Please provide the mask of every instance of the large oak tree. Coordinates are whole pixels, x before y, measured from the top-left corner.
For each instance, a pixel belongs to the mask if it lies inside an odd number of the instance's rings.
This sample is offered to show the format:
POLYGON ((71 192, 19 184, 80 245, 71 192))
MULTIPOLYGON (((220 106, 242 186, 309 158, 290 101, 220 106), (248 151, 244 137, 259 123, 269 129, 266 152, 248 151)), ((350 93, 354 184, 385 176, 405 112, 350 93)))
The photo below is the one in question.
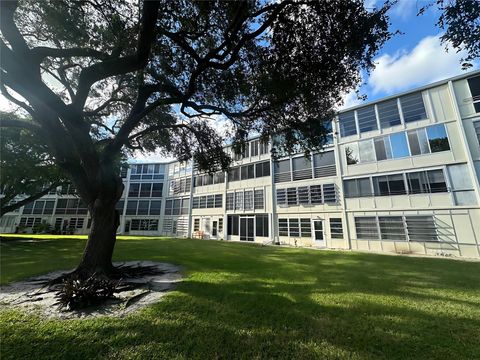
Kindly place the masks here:
POLYGON ((267 2, 263 1, 226 2, 192 1, 44 0, 40 1, 1 1, 1 92, 9 99, 29 113, 32 120, 21 123, 4 118, 1 125, 29 128, 44 142, 58 167, 68 175, 88 208, 93 220, 90 235, 76 274, 87 275, 95 272, 107 275, 113 270, 111 261, 119 218, 114 206, 122 194, 123 184, 113 165, 123 150, 159 148, 174 155, 180 160, 194 159, 200 169, 227 168, 231 159, 222 148, 223 140, 212 127, 212 118, 223 118, 233 125, 234 147, 238 152, 249 133, 255 131, 265 137, 281 133, 284 140, 278 147, 288 151, 295 145, 306 151, 320 148, 326 139, 323 119, 331 119, 334 109, 344 95, 360 82, 360 70, 371 70, 373 57, 391 35, 388 29, 387 4, 377 9, 365 9, 363 1, 341 0, 267 2))

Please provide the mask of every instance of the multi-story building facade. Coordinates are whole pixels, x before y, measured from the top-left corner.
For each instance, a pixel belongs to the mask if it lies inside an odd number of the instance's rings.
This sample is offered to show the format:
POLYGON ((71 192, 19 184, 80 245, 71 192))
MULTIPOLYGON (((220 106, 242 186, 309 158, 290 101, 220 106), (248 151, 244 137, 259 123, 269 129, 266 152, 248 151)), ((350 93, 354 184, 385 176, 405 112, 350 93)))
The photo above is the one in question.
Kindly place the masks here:
MULTIPOLYGON (((480 72, 477 71, 342 111, 333 122, 331 140, 324 150, 307 158, 302 153, 272 160, 269 145, 252 138, 242 155, 236 156, 230 172, 200 173, 193 165, 176 162, 144 164, 133 164, 122 172, 126 189, 117 207, 121 214, 120 234, 190 237, 373 251, 480 257, 480 72)), ((4 216, 0 224, 2 231, 27 230, 44 221, 59 229, 77 233, 88 233, 90 222, 86 209, 69 189, 62 189, 61 195, 51 194, 15 213, 4 216)))

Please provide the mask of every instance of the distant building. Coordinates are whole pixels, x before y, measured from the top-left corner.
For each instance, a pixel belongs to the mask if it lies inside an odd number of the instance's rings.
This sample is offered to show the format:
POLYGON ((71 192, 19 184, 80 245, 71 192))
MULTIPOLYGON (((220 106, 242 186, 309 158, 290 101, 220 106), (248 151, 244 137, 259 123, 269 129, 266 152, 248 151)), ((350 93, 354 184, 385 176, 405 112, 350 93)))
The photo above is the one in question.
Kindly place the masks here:
MULTIPOLYGON (((134 235, 159 235, 287 244, 292 245, 388 252, 480 257, 480 72, 477 71, 342 111, 332 125, 331 144, 308 160, 301 154, 273 160, 270 155, 270 146, 255 139, 250 141, 244 153, 237 157, 229 173, 203 174, 196 171, 194 166, 177 162, 144 164, 133 164, 122 172, 126 190, 117 206, 122 215, 119 233, 134 235)), ((28 231, 45 220, 60 232, 88 233, 90 225, 86 207, 73 194, 73 188, 61 189, 61 195, 53 193, 1 219, 0 229, 4 232, 28 231)))

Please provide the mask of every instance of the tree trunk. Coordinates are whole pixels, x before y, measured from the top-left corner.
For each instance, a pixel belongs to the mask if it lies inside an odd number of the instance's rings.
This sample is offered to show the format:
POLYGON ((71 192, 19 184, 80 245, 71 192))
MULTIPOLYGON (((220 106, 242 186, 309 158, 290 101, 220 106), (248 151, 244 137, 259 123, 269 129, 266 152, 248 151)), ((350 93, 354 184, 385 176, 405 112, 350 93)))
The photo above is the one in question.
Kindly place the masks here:
POLYGON ((107 167, 102 169, 100 177, 101 181, 97 183, 98 189, 96 199, 92 202, 88 206, 92 220, 91 228, 81 261, 75 272, 79 276, 85 278, 94 274, 104 277, 108 277, 113 274, 114 270, 112 263, 112 257, 116 240, 116 232, 120 222, 119 212, 115 208, 117 202, 121 196, 124 186, 121 179, 116 172, 107 167))

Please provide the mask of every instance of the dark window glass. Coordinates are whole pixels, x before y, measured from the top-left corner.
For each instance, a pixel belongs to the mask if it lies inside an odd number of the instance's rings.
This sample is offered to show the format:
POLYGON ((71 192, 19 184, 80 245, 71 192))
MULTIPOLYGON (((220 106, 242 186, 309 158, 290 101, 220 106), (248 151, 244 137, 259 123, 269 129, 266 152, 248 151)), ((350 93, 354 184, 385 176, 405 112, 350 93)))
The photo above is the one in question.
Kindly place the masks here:
POLYGON ((301 237, 311 237, 311 220, 308 218, 303 218, 301 219, 300 220, 300 225, 301 237))
POLYGON ((138 201, 136 200, 132 200, 134 201, 129 201, 127 202, 126 215, 136 215, 138 201))
POLYGON ((287 199, 288 205, 297 205, 298 201, 297 200, 297 189, 295 188, 288 188, 287 191, 287 199))
POLYGON ((354 111, 351 111, 339 114, 339 119, 340 133, 342 137, 344 137, 357 134, 357 131, 355 121, 354 111))
POLYGON ((300 235, 299 220, 297 219, 289 219, 289 236, 292 237, 299 237, 300 235))
POLYGON ((448 138, 446 132, 445 127, 442 123, 437 125, 431 126, 427 128, 427 134, 430 146, 431 151, 432 153, 436 152, 445 151, 450 149, 448 138))
POLYGON ((142 200, 138 202, 138 206, 137 215, 148 215, 149 211, 149 201, 147 200, 142 200))
POLYGON ((471 94, 473 99, 475 112, 480 113, 480 76, 474 76, 476 77, 469 78, 468 81, 469 86, 471 94))
MULTIPOLYGON (((152 192, 151 196, 154 197, 160 197, 162 196, 163 184, 164 183, 154 183, 152 188, 152 192)), ((189 190, 190 189, 186 190, 189 191, 189 190)))
POLYGON ((423 100, 422 93, 418 91, 418 93, 411 94, 403 96, 400 99, 403 116, 405 122, 410 122, 422 120, 427 118, 426 112, 423 100))
POLYGON ((279 236, 288 236, 288 219, 278 219, 278 226, 279 236))
POLYGON ((343 238, 343 234, 342 219, 340 218, 330 218, 329 220, 330 226, 330 230, 331 238, 334 239, 341 239, 343 238))
POLYGON ((430 191, 433 192, 445 192, 448 190, 447 187, 445 180, 444 175, 442 170, 429 170, 431 171, 427 171, 427 175, 429 182, 430 191))
POLYGON ((360 133, 366 132, 368 131, 377 130, 377 124, 375 110, 374 105, 363 108, 357 110, 357 115, 359 126, 360 133))
POLYGON ((140 184, 138 183, 131 183, 129 189, 128 197, 137 197, 139 196, 140 184))
POLYGON ((264 214, 260 215, 256 215, 256 236, 264 237, 268 237, 268 215, 262 215, 264 214))
POLYGON ((380 123, 381 129, 386 128, 401 124, 400 116, 398 110, 397 99, 393 99, 378 104, 377 106, 380 123))
POLYGON ((429 190, 428 181, 426 175, 427 174, 423 171, 421 172, 407 173, 407 177, 409 189, 409 193, 413 194, 426 193, 430 192, 429 190))
POLYGON ((150 202, 150 209, 149 214, 152 215, 160 215, 161 209, 161 201, 157 200, 150 202))
POLYGON ((150 183, 142 183, 140 189, 140 197, 150 197, 151 193, 152 184, 150 183))

